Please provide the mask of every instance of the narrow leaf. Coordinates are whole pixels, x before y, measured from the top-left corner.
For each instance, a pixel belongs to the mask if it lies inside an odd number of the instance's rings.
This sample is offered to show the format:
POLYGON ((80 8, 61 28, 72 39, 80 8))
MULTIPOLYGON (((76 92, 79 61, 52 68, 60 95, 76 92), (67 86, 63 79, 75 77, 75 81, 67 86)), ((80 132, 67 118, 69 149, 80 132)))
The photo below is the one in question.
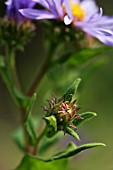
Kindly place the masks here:
POLYGON ((24 149, 25 143, 24 136, 22 127, 18 127, 14 132, 12 136, 15 142, 21 150, 25 151, 25 147, 24 149))
POLYGON ((36 94, 35 92, 31 100, 30 101, 30 102, 28 106, 27 111, 25 122, 27 122, 28 119, 30 115, 34 104, 36 100, 37 95, 36 94))
POLYGON ((43 160, 46 162, 47 162, 60 159, 68 158, 73 156, 87 149, 88 149, 100 146, 107 146, 105 144, 101 143, 91 143, 82 145, 78 147, 72 142, 70 143, 69 144, 69 145, 62 151, 54 155, 49 159, 43 160))
POLYGON ((74 125, 77 126, 78 126, 90 120, 94 117, 98 115, 97 114, 93 112, 86 112, 79 115, 84 119, 78 119, 73 122, 74 125))
POLYGON ((85 48, 75 54, 71 56, 70 57, 68 61, 68 65, 69 63, 70 65, 76 67, 77 66, 81 67, 79 66, 85 63, 91 59, 97 56, 98 55, 100 55, 107 51, 111 49, 111 47, 110 47, 103 45, 105 46, 98 47, 100 46, 98 46, 94 48, 95 47, 91 48, 85 48))
POLYGON ((24 107, 25 109, 25 107, 29 101, 30 100, 28 96, 27 98, 25 95, 24 96, 20 90, 19 92, 19 88, 18 90, 15 85, 13 79, 12 81, 12 77, 7 66, 5 64, 5 58, 2 56, 0 56, 0 72, 4 82, 5 82, 6 85, 12 97, 16 104, 20 106, 20 105, 24 107))
POLYGON ((66 133, 67 133, 75 138, 80 141, 80 139, 77 133, 72 129, 68 127, 67 126, 66 133))
POLYGON ((30 144, 32 146, 34 146, 36 142, 37 138, 36 132, 35 131, 34 122, 30 116, 29 118, 25 124, 26 129, 28 133, 30 144))
POLYGON ((77 78, 73 84, 68 88, 67 92, 63 95, 64 99, 64 101, 71 101, 73 96, 76 92, 79 84, 81 80, 80 78, 77 78))
POLYGON ((29 136, 29 140, 31 145, 34 145, 37 139, 36 133, 35 132, 34 123, 31 116, 32 109, 34 104, 36 100, 36 93, 35 93, 30 101, 29 105, 28 106, 28 110, 26 116, 25 122, 25 126, 29 136))

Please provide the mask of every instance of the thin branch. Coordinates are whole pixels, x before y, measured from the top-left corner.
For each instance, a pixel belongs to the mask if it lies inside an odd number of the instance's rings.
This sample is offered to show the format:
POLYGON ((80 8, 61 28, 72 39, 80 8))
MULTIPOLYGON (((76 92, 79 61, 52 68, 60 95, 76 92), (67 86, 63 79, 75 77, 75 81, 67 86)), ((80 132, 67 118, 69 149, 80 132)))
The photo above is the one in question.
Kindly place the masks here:
POLYGON ((47 57, 38 71, 38 73, 35 78, 33 82, 27 92, 26 95, 31 97, 35 91, 41 80, 43 76, 44 76, 48 69, 50 65, 49 57, 48 59, 47 57))
POLYGON ((53 55, 55 48, 55 46, 53 46, 53 43, 50 47, 48 54, 45 59, 43 63, 38 71, 38 72, 34 80, 31 85, 26 94, 31 97, 35 91, 39 84, 41 80, 50 67, 51 65, 51 58, 53 55))

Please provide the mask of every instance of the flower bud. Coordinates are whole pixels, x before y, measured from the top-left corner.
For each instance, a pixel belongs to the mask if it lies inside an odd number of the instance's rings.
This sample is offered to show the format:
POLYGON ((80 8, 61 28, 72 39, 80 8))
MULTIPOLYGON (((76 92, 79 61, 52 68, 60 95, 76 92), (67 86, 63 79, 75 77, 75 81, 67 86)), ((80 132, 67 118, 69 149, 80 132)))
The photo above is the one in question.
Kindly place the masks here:
POLYGON ((46 111, 46 117, 49 117, 53 115, 56 119, 57 123, 57 130, 63 130, 65 134, 67 127, 73 128, 74 130, 78 129, 74 126, 73 122, 79 119, 83 119, 78 113, 77 115, 77 111, 81 108, 76 104, 75 105, 76 100, 74 101, 64 101, 63 97, 61 101, 59 101, 55 95, 53 95, 53 99, 51 100, 47 100, 48 104, 49 104, 49 108, 45 108, 44 106, 44 111, 46 111))

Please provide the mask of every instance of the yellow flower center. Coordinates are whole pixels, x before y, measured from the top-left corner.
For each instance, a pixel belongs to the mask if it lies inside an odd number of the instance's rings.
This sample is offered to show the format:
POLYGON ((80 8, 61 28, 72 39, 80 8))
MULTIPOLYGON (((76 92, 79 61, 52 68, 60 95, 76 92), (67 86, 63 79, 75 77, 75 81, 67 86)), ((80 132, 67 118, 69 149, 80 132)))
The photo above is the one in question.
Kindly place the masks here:
POLYGON ((72 10, 73 17, 74 15, 75 22, 78 21, 83 21, 84 19, 85 13, 84 9, 82 9, 79 3, 72 3, 72 1, 70 1, 70 5, 72 10))
MULTIPOLYGON (((72 13, 74 17, 74 22, 81 21, 83 21, 85 16, 85 12, 83 8, 81 7, 79 3, 73 3, 72 0, 69 0, 70 5, 72 12, 72 13)), ((66 13, 66 10, 64 4, 62 6, 64 10, 64 13, 66 13)))

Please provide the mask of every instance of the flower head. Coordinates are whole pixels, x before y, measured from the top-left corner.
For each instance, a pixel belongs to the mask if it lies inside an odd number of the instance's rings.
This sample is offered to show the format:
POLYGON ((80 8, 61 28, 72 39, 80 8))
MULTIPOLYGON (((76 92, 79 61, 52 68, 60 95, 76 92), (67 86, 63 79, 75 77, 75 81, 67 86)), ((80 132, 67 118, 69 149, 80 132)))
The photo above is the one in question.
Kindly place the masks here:
POLYGON ((100 10, 99 10, 94 0, 33 0, 33 1, 38 3, 39 4, 45 8, 41 10, 31 9, 22 9, 20 10, 21 14, 22 14, 27 17, 33 19, 41 20, 42 19, 58 19, 63 20, 66 25, 73 24, 74 27, 79 28, 85 32, 86 33, 94 37, 95 37, 105 44, 112 46, 113 46, 113 17, 105 16, 101 15, 103 14, 101 7, 100 10))
POLYGON ((9 18, 13 18, 16 22, 20 22, 22 19, 22 21, 27 19, 21 15, 18 10, 22 8, 22 9, 27 8, 32 8, 35 4, 36 3, 31 0, 8 0, 4 3, 7 5, 7 17, 9 18))
POLYGON ((53 115, 55 118, 57 122, 57 130, 60 131, 58 130, 63 130, 65 135, 65 133, 67 128, 67 127, 74 128, 72 129, 77 130, 76 126, 74 126, 73 122, 74 122, 79 119, 83 119, 80 115, 76 113, 80 108, 79 106, 75 104, 76 100, 74 101, 65 101, 63 97, 60 101, 59 101, 55 95, 53 95, 53 99, 51 100, 47 100, 49 105, 49 107, 48 109, 45 105, 45 107, 43 107, 45 112, 47 113, 45 118, 49 117, 53 115))

